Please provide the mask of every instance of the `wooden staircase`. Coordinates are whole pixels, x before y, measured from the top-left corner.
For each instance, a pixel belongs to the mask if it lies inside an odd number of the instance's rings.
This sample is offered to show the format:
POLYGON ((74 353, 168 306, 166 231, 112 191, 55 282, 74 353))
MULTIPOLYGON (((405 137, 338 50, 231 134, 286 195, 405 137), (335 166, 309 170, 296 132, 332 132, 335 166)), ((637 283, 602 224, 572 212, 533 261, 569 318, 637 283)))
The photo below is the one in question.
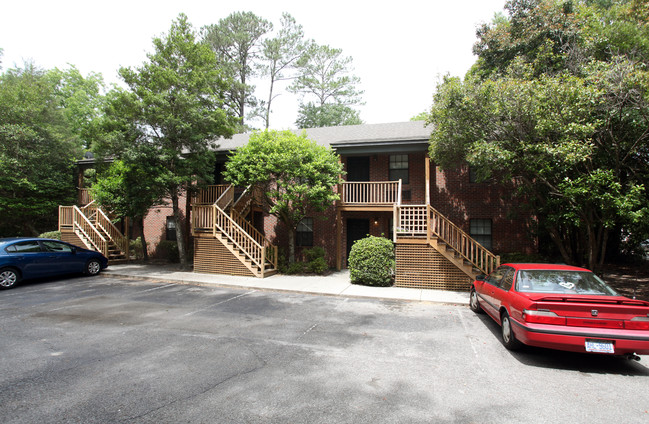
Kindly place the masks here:
POLYGON ((488 274, 500 265, 500 257, 495 255, 454 224, 447 218, 429 205, 408 205, 406 206, 397 206, 395 215, 398 219, 395 241, 424 243, 432 247, 465 274, 472 279, 481 274, 488 274))
POLYGON ((217 240, 240 262, 255 276, 262 278, 269 276, 277 272, 277 261, 278 255, 277 246, 272 245, 269 240, 244 218, 249 212, 255 199, 255 192, 249 187, 235 200, 235 188, 230 184, 229 186, 211 186, 207 189, 220 195, 213 204, 200 204, 211 200, 209 195, 200 194, 192 206, 192 234, 196 237, 212 237, 217 240))
POLYGON ((98 251, 108 258, 111 263, 126 261, 129 256, 129 243, 126 237, 121 233, 102 209, 92 201, 83 207, 71 206, 59 206, 59 229, 63 239, 68 239, 72 242, 76 241, 88 249, 98 251))

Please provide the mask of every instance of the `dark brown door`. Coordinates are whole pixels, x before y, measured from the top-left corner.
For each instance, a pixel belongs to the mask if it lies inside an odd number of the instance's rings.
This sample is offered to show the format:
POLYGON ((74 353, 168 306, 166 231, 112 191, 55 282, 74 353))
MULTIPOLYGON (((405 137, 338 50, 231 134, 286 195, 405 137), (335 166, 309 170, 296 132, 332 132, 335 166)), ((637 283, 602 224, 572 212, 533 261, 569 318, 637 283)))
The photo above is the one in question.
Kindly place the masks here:
POLYGON ((347 157, 347 181, 370 181, 370 160, 369 156, 363 156, 359 157, 347 157))
POLYGON ((349 218, 351 219, 347 219, 347 259, 349 256, 352 246, 355 241, 366 237, 369 233, 370 228, 370 224, 369 219, 353 219, 349 218))

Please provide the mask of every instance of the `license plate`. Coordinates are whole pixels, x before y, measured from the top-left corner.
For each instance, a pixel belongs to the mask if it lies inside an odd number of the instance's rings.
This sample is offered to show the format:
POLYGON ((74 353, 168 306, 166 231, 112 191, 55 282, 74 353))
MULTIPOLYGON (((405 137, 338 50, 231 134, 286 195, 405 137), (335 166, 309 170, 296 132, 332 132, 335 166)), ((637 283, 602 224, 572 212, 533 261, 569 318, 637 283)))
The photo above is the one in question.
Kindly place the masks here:
POLYGON ((602 353, 607 353, 614 354, 614 345, 613 341, 602 340, 598 340, 586 339, 585 342, 585 348, 587 352, 602 353))

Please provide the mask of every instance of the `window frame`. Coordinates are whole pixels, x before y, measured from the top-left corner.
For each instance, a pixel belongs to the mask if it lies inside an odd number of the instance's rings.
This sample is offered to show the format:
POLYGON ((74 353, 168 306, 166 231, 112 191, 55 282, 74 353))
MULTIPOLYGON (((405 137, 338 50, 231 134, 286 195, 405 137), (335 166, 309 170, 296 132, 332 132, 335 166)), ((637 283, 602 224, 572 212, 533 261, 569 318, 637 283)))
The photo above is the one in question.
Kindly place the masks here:
POLYGON ((388 163, 389 181, 397 181, 400 179, 402 180, 402 184, 409 184, 409 154, 394 154, 389 156, 388 163))
POLYGON ((485 248, 489 250, 493 249, 493 222, 491 218, 471 218, 469 224, 469 236, 479 243, 485 248), (489 232, 476 232, 477 228, 474 227, 474 223, 478 228, 483 229, 488 228, 489 232), (483 225, 477 225, 480 224, 484 224, 487 222, 489 223, 488 227, 483 225), (483 242, 488 239, 487 243, 483 242))
POLYGON ((313 247, 314 229, 314 221, 312 217, 305 217, 298 224, 296 228, 296 246, 303 247, 313 247), (306 229, 303 228, 306 227, 306 229))

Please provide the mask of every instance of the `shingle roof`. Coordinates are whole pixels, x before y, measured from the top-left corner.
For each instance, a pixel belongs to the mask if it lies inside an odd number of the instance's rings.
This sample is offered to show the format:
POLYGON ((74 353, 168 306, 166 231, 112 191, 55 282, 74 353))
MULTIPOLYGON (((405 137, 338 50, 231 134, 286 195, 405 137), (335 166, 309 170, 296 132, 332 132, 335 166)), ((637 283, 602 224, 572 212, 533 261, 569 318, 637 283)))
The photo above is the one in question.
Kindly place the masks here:
MULTIPOLYGON (((308 138, 315 140, 318 144, 338 148, 382 145, 387 144, 427 144, 430 137, 431 128, 426 126, 424 121, 409 121, 405 122, 378 124, 368 124, 305 129, 308 138)), ((219 148, 215 149, 219 152, 232 151, 246 144, 250 134, 236 134, 230 139, 218 139, 219 148)), ((294 132, 299 133, 304 130, 294 130, 294 132)))

